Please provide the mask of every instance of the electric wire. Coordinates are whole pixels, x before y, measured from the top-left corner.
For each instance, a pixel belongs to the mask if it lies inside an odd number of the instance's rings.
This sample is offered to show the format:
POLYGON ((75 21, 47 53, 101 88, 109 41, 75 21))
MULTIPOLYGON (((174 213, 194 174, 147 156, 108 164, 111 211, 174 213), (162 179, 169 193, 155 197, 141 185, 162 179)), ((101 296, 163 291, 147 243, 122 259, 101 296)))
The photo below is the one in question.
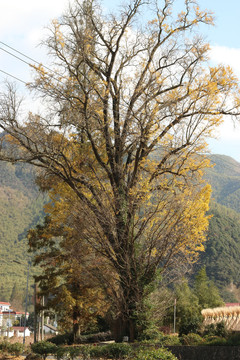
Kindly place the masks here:
POLYGON ((19 81, 20 82, 25 83, 23 84, 28 85, 28 83, 21 79, 5 71, 1 69, 0 68, 0 72, 4 73, 4 74, 13 78, 19 81))
POLYGON ((1 50, 14 57, 22 62, 24 62, 26 64, 31 66, 28 62, 15 55, 7 50, 2 48, 1 46, 0 49, 1 50))
MULTIPOLYGON (((55 75, 59 76, 59 74, 48 67, 30 57, 21 52, 14 48, 1 41, 0 42, 0 43, 9 48, 17 53, 34 62, 51 72, 51 74, 47 74, 48 76, 57 81, 65 85, 61 80, 53 76, 52 74, 57 74, 55 75)), ((1 47, 0 46, 0 50, 1 50, 12 56, 18 60, 26 64, 31 67, 35 67, 32 64, 26 61, 18 56, 7 50, 1 47)))
MULTIPOLYGON (((9 76, 22 83, 26 85, 28 85, 28 83, 21 79, 1 69, 0 68, 0 72, 4 73, 5 75, 9 76)), ((48 122, 48 120, 42 116, 41 115, 37 115, 40 116, 41 119, 48 122)), ((59 125, 54 125, 54 127, 59 127, 59 125)))
POLYGON ((40 64, 45 68, 52 72, 52 70, 46 66, 43 65, 38 61, 28 56, 16 49, 1 41, 0 42, 0 43, 12 50, 28 59, 40 65, 40 64))

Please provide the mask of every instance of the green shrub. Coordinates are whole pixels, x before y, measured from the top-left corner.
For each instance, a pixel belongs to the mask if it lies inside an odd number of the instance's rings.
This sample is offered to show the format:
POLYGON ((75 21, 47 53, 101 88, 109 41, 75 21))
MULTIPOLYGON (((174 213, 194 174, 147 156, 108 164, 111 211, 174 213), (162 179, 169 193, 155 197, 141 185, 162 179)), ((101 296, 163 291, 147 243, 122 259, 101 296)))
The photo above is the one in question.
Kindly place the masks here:
POLYGON ((16 342, 17 343, 9 344, 8 347, 8 352, 17 356, 19 356, 24 350, 24 344, 16 342))
POLYGON ((49 342, 53 343, 57 345, 69 345, 73 344, 73 334, 71 333, 66 333, 64 334, 60 334, 53 337, 49 339, 49 342))
POLYGON ((29 353, 26 357, 25 360, 42 360, 42 356, 38 354, 29 353))
POLYGON ((136 357, 131 357, 131 360, 177 360, 177 358, 169 351, 163 348, 156 349, 152 348, 148 348, 150 349, 140 349, 135 356, 136 357))
POLYGON ((203 344, 205 340, 199 335, 194 333, 190 333, 186 335, 183 335, 181 338, 181 343, 184 345, 199 345, 203 344))
POLYGON ((79 348, 80 350, 81 355, 83 360, 89 360, 90 358, 90 352, 91 346, 87 345, 84 345, 79 348))
POLYGON ((6 341, 2 341, 0 344, 0 351, 4 353, 7 353, 9 348, 10 343, 9 343, 6 341))
POLYGON ((239 346, 240 344, 240 335, 239 333, 235 333, 231 335, 230 335, 227 340, 227 344, 230 345, 235 346, 239 346))
POLYGON ((185 335, 191 333, 197 333, 200 328, 202 324, 202 318, 196 315, 189 318, 187 317, 182 318, 180 323, 179 330, 179 336, 185 335))
POLYGON ((35 343, 31 345, 31 348, 34 353, 38 354, 43 356, 44 360, 45 360, 47 356, 51 354, 55 354, 57 351, 58 347, 54 344, 47 341, 42 341, 35 343))
POLYGON ((110 331, 106 331, 108 332, 101 332, 93 334, 82 335, 78 337, 74 341, 72 333, 68 333, 56 335, 56 336, 48 340, 48 341, 57 345, 72 345, 73 343, 78 344, 91 343, 95 343, 105 341, 112 340, 112 335, 110 331))
POLYGON ((227 339, 221 337, 214 335, 216 336, 210 336, 206 338, 206 345, 215 346, 228 345, 227 339))
POLYGON ((129 356, 132 351, 132 347, 128 344, 122 343, 114 343, 112 344, 107 345, 92 347, 90 350, 90 355, 93 357, 104 357, 110 359, 121 359, 127 356, 129 356))
POLYGON ((223 321, 216 324, 210 324, 205 326, 203 334, 205 336, 212 336, 227 337, 228 335, 228 331, 224 322, 223 321))
POLYGON ((71 360, 75 360, 73 359, 79 356, 81 352, 80 353, 80 348, 75 346, 71 346, 73 347, 68 347, 68 354, 71 360))
POLYGON ((165 346, 174 346, 181 345, 181 342, 179 337, 175 335, 165 335, 161 341, 161 344, 165 346))
POLYGON ((148 341, 149 340, 153 342, 154 343, 160 341, 158 340, 164 336, 164 333, 158 330, 159 329, 155 327, 151 327, 146 329, 145 329, 142 333, 140 338, 138 339, 142 342, 148 341))
POLYGON ((222 321, 222 322, 217 323, 216 326, 216 333, 214 333, 218 336, 222 337, 226 337, 228 335, 228 331, 226 327, 225 322, 222 321))
POLYGON ((104 356, 105 356, 106 351, 105 350, 105 346, 93 346, 90 350, 90 357, 96 358, 100 358, 104 356))
POLYGON ((153 344, 162 343, 163 341, 166 337, 163 332, 159 331, 158 332, 151 333, 153 334, 148 333, 149 336, 146 336, 147 333, 144 334, 144 336, 142 336, 140 340, 140 344, 153 344))
POLYGON ((140 344, 144 345, 145 344, 159 344, 169 346, 177 345, 181 345, 181 343, 179 337, 175 335, 166 335, 162 332, 158 331, 153 338, 145 339, 140 342, 140 344))
POLYGON ((56 351, 56 354, 57 360, 65 359, 64 358, 68 353, 68 348, 60 347, 58 347, 56 351))
POLYGON ((120 359, 130 354, 132 350, 132 348, 129 344, 125 343, 113 343, 108 345, 109 355, 112 357, 110 358, 115 358, 120 359))
POLYGON ((206 336, 214 336, 216 335, 216 331, 215 324, 209 324, 204 327, 203 335, 206 336))
POLYGON ((78 344, 92 343, 96 343, 106 341, 113 340, 112 335, 110 331, 106 331, 108 332, 103 332, 92 334, 82 335, 76 338, 75 343, 78 344))

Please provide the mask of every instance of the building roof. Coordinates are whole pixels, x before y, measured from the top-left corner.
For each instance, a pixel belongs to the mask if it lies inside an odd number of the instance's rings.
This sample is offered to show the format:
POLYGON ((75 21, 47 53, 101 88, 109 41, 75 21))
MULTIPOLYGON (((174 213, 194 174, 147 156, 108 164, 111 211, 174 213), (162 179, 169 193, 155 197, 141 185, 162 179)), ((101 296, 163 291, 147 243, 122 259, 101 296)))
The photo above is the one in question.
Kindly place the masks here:
POLYGON ((48 327, 50 329, 54 331, 58 331, 57 328, 52 325, 48 324, 44 324, 44 327, 48 327))
POLYGON ((1 312, 4 314, 16 314, 16 312, 11 309, 7 310, 1 312))
MULTIPOLYGON (((20 312, 22 311, 15 311, 13 312, 17 315, 21 315, 19 314, 25 315, 25 311, 20 312)), ((27 313, 26 311, 26 315, 29 315, 28 311, 27 313)))
POLYGON ((12 305, 8 302, 1 302, 0 300, 0 305, 10 305, 8 306, 12 305))
MULTIPOLYGON (((17 331, 17 330, 21 332, 24 332, 24 327, 18 326, 13 326, 12 329, 17 331)), ((26 326, 25 331, 30 329, 27 327, 26 326)))
MULTIPOLYGON (((9 315, 25 315, 25 312, 18 312, 11 309, 7 310, 4 311, 0 310, 0 314, 9 315)), ((27 312, 26 315, 29 316, 29 312, 27 312)))
POLYGON ((225 303, 226 308, 227 307, 236 306, 240 306, 240 303, 225 303))

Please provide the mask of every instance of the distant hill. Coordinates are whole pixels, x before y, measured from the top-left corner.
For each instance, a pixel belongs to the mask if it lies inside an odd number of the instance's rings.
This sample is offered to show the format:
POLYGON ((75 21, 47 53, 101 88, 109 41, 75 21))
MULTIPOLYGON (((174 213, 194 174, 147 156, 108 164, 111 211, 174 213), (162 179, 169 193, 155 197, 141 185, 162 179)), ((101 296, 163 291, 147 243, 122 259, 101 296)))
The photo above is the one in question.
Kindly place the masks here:
POLYGON ((240 281, 239 277, 240 271, 240 214, 222 205, 213 202, 209 212, 212 216, 209 222, 209 228, 205 245, 205 252, 201 253, 198 267, 205 265, 208 276, 221 288, 231 283, 232 282, 237 285, 240 285, 240 281))
POLYGON ((240 163, 228 156, 220 155, 211 155, 210 158, 212 164, 216 164, 213 167, 207 170, 206 177, 209 183, 211 184, 213 192, 212 195, 213 199, 218 203, 226 206, 240 213, 240 163))
POLYGON ((213 167, 207 170, 205 178, 212 185, 212 199, 209 212, 212 216, 209 222, 209 228, 205 245, 205 252, 201 253, 199 261, 196 265, 196 271, 205 264, 208 276, 222 289, 231 283, 240 286, 240 280, 239 276, 240 272, 240 186, 240 163, 228 156, 222 155, 211 155, 210 157, 213 167))
POLYGON ((14 286, 21 290, 26 287, 26 281, 27 263, 29 256, 27 253, 27 241, 26 237, 28 229, 40 222, 43 217, 43 205, 46 199, 38 190, 34 182, 34 172, 31 166, 24 164, 11 165, 10 163, 0 162, 0 252, 1 256, 0 267, 0 301, 9 300, 14 286), (14 262, 19 261, 21 264, 14 262))

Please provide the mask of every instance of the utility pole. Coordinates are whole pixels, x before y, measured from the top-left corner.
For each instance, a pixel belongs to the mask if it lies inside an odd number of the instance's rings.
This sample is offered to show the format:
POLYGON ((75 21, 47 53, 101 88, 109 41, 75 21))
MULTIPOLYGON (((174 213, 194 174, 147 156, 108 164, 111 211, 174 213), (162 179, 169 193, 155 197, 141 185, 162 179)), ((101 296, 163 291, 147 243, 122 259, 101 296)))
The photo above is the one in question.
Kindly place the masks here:
POLYGON ((41 339, 43 342, 44 338, 44 294, 42 297, 42 306, 43 308, 41 314, 42 312, 41 319, 41 339))
POLYGON ((177 301, 175 297, 174 302, 174 335, 176 332, 176 303, 177 301))
POLYGON ((37 312, 36 307, 37 297, 36 299, 37 295, 37 289, 36 280, 34 283, 34 343, 38 342, 37 341, 37 312))
POLYGON ((25 336, 26 324, 27 318, 26 320, 27 315, 27 311, 28 297, 28 287, 29 275, 29 271, 30 263, 28 262, 27 278, 26 290, 26 294, 25 309, 24 327, 24 333, 23 340, 23 344, 25 344, 25 336))
POLYGON ((9 339, 10 335, 10 308, 8 311, 8 329, 7 336, 9 339))
MULTIPOLYGON (((23 344, 25 344, 25 338, 26 322, 27 313, 28 297, 28 290, 29 274, 30 264, 31 264, 29 260, 28 262, 27 275, 26 292, 25 306, 25 310, 24 327, 23 344)), ((23 263, 17 260, 13 260, 13 262, 20 264, 24 264, 23 263)))

